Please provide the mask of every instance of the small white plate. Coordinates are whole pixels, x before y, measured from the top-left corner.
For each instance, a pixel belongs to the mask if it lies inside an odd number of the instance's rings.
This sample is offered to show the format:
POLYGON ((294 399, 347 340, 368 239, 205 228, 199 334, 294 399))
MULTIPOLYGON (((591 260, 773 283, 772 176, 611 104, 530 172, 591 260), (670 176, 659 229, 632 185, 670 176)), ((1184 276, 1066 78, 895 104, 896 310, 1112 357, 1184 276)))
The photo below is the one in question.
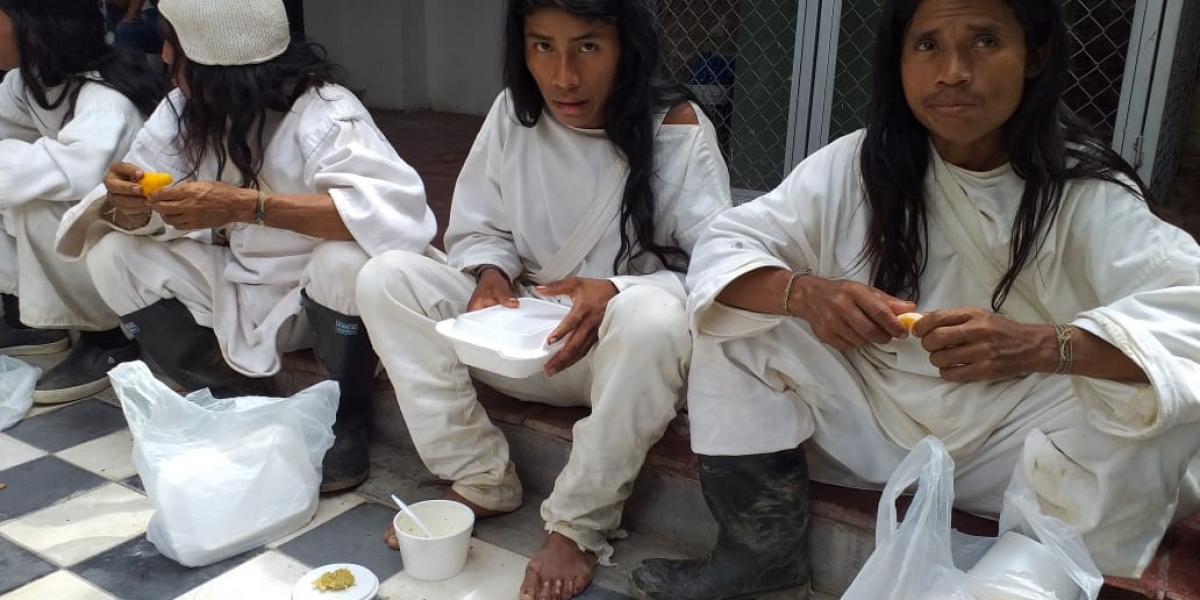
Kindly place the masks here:
POLYGON ((379 586, 379 581, 376 575, 364 567, 352 564, 331 564, 314 569, 306 573, 297 583, 292 592, 292 600, 374 600, 378 594, 379 586), (334 591, 321 591, 316 589, 313 584, 322 574, 342 568, 349 569, 355 579, 355 584, 346 590, 334 591))

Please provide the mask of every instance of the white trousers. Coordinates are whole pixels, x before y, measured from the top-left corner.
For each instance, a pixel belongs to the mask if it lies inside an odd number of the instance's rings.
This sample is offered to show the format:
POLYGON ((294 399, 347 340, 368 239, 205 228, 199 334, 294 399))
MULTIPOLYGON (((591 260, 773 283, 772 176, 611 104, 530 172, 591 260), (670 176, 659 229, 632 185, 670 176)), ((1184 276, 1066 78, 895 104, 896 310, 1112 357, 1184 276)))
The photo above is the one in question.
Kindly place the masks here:
MULTIPOLYGON (((1069 377, 1047 377, 1018 405, 977 451, 956 458, 955 505, 978 514, 997 515, 1015 469, 1021 469, 1045 512, 1076 526, 1101 570, 1109 575, 1138 576, 1148 563, 1169 523, 1200 510, 1200 459, 1200 425, 1181 425, 1154 439, 1136 440, 1105 435, 1089 425, 1082 405, 1073 394, 1069 377)), ((726 339, 697 335, 688 390, 693 450, 704 455, 742 455, 774 452, 808 442, 832 469, 814 471, 813 477, 841 484, 881 487, 909 450, 895 443, 879 424, 861 388, 863 380, 843 354, 819 342, 805 321, 792 319, 753 337, 726 339)))
POLYGON ((592 413, 574 425, 572 453, 540 511, 548 530, 563 534, 607 563, 613 551, 607 540, 618 533, 622 509, 649 448, 661 437, 678 408, 691 352, 684 302, 660 289, 648 286, 630 287, 610 300, 596 345, 582 361, 551 378, 540 374, 519 381, 468 368, 459 362, 451 343, 435 331, 435 322, 462 314, 476 286, 471 277, 454 268, 411 253, 392 251, 370 261, 359 276, 358 303, 376 349, 392 382, 409 430, 424 463, 436 475, 454 481, 453 490, 488 510, 512 510, 521 503, 522 490, 511 461, 507 441, 477 401, 472 376, 502 392, 524 400, 560 406, 589 406, 592 413))
POLYGON ((273 283, 253 284, 232 282, 225 275, 226 265, 237 260, 229 248, 188 239, 164 241, 114 232, 104 236, 87 254, 87 265, 105 302, 119 315, 126 315, 166 298, 176 298, 189 309, 198 324, 214 330, 229 366, 250 377, 273 376, 280 368, 280 354, 311 346, 311 334, 301 306, 301 289, 319 304, 340 313, 356 315, 355 282, 359 271, 370 257, 355 241, 328 241, 318 244, 303 271, 289 278, 273 274, 262 274, 273 283))
POLYGON ((118 317, 106 304, 95 288, 84 264, 64 261, 54 250, 55 238, 62 217, 75 203, 67 202, 33 201, 0 211, 0 292, 18 296, 22 323, 35 328, 99 331, 111 329, 119 325, 118 317))

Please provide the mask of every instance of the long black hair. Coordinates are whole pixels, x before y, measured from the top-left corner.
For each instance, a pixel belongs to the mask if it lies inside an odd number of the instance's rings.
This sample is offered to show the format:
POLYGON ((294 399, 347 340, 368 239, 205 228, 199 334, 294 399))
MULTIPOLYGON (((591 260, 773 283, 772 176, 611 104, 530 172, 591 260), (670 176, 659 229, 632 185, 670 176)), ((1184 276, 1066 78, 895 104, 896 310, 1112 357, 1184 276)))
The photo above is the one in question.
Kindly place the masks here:
POLYGON ((647 253, 657 258, 667 269, 685 271, 688 257, 681 248, 658 244, 655 239, 656 200, 652 185, 655 161, 655 115, 694 97, 686 88, 659 79, 661 60, 656 16, 649 0, 509 0, 504 49, 504 82, 510 93, 518 122, 527 127, 535 126, 545 109, 544 99, 525 61, 525 18, 534 11, 545 8, 559 9, 582 19, 603 21, 615 25, 619 34, 620 53, 614 85, 605 105, 605 133, 627 161, 629 172, 625 183, 621 213, 621 246, 613 264, 614 272, 620 273, 622 264, 632 270, 634 260, 647 253))
MULTIPOLYGON (((1021 271, 1032 261, 1059 211, 1066 182, 1071 179, 1090 178, 1116 183, 1147 200, 1150 193, 1133 168, 1085 125, 1062 103, 1070 78, 1066 26, 1058 0, 1005 0, 1022 26, 1028 55, 1045 52, 1044 66, 1036 77, 1027 80, 1019 107, 1003 127, 1003 146, 1015 172, 1027 182, 1013 226, 1009 267, 992 294, 992 310, 999 311, 1021 271)), ((916 119, 905 100, 900 64, 905 33, 920 0, 889 0, 884 6, 875 48, 872 99, 868 128, 861 154, 862 173, 871 214, 865 258, 873 264, 872 284, 885 292, 916 300, 920 293, 918 281, 926 266, 927 212, 923 183, 931 158, 928 132, 916 119)))
POLYGON ((164 81, 151 68, 143 56, 130 51, 109 46, 106 42, 106 22, 96 0, 0 0, 0 9, 13 21, 13 32, 16 39, 21 77, 25 90, 36 104, 46 110, 54 110, 66 104, 67 109, 62 126, 73 118, 80 92, 86 83, 95 82, 115 90, 127 97, 144 116, 149 116, 162 97, 164 81), (52 98, 51 89, 64 85, 62 91, 52 98))
POLYGON ((160 24, 165 42, 171 46, 175 56, 170 67, 171 80, 182 83, 188 99, 176 113, 180 134, 177 143, 182 156, 191 169, 193 177, 210 153, 216 158, 218 179, 231 161, 237 171, 243 187, 258 188, 269 113, 286 113, 299 98, 310 90, 332 83, 340 76, 340 69, 329 61, 323 46, 294 37, 284 52, 271 60, 258 64, 230 66, 209 66, 188 61, 173 27, 166 19, 160 17, 160 24))

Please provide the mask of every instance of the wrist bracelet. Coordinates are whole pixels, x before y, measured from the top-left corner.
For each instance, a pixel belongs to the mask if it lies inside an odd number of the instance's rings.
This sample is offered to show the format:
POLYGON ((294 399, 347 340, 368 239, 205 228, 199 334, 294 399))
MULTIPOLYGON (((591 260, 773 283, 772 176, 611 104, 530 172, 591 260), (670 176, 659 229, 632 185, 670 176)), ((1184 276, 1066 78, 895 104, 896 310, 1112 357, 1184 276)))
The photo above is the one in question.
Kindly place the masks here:
POLYGON ((1074 330, 1070 325, 1057 324, 1053 326, 1059 353, 1059 359, 1058 364, 1054 372, 1056 374, 1065 374, 1070 370, 1073 360, 1073 350, 1072 339, 1074 330))
POLYGON ((790 304, 792 292, 796 282, 800 277, 812 274, 812 268, 806 268, 801 271, 796 271, 791 274, 783 294, 782 302, 783 306, 783 315, 794 316, 796 315, 790 310, 790 304))
POLYGON ((254 222, 256 225, 263 226, 265 222, 266 214, 266 210, 265 203, 267 195, 261 190, 257 190, 257 196, 254 217, 254 222))
POLYGON ((483 264, 472 269, 472 273, 477 284, 478 284, 481 279, 484 272, 488 270, 496 270, 511 286, 511 280, 505 271, 499 266, 491 264, 483 264))

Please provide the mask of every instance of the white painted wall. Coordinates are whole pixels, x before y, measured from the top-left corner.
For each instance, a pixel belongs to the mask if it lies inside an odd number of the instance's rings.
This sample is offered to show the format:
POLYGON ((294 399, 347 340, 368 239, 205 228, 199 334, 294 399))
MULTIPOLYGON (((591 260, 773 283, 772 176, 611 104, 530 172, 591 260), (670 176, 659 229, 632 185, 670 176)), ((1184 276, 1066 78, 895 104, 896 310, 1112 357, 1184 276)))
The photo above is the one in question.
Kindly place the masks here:
POLYGON ((501 48, 505 2, 501 0, 310 0, 304 4, 307 35, 326 46, 333 60, 346 68, 349 87, 365 91, 365 102, 374 109, 428 109, 481 115, 486 113, 501 87, 501 48))
POLYGON ((426 40, 430 105, 435 110, 481 115, 486 114, 502 86, 502 44, 506 1, 498 0, 426 0, 426 40))

